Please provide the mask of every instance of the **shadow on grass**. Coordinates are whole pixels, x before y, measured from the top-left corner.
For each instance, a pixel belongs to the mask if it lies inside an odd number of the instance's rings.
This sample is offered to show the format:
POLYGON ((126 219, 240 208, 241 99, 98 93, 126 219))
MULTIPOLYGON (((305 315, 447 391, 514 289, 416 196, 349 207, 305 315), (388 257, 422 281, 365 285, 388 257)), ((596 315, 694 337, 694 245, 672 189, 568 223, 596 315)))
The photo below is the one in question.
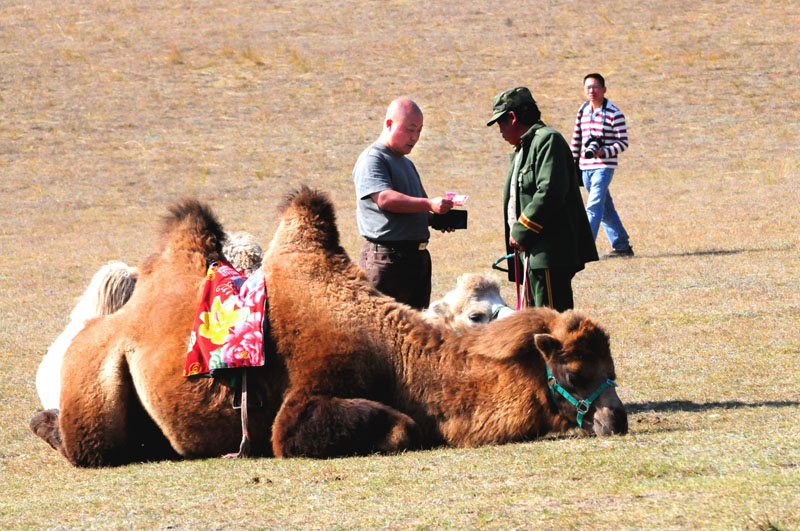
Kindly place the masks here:
POLYGON ((629 414, 645 412, 671 412, 680 411, 695 412, 706 411, 716 409, 733 409, 767 407, 795 407, 800 406, 800 402, 796 401, 770 401, 749 403, 737 401, 698 403, 690 401, 673 400, 673 401, 635 403, 626 403, 625 406, 629 414))
POLYGON ((677 253, 666 253, 649 255, 637 254, 637 257, 644 258, 664 258, 706 256, 723 256, 739 254, 757 253, 773 251, 786 251, 795 248, 793 244, 775 247, 755 248, 733 249, 716 249, 701 251, 697 251, 677 253))

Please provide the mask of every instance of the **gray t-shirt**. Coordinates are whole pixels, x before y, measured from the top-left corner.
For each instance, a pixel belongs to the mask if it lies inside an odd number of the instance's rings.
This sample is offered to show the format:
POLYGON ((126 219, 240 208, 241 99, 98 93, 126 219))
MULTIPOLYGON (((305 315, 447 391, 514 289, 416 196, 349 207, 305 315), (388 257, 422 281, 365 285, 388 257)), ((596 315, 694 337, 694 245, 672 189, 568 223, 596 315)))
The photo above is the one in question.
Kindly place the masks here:
POLYGON ((361 153, 355 165, 353 172, 357 201, 357 220, 360 233, 365 238, 384 241, 399 241, 403 240, 424 241, 429 240, 429 212, 411 213, 394 213, 380 209, 370 196, 374 193, 389 189, 414 197, 427 197, 418 173, 414 165, 407 157, 396 154, 379 142, 375 142, 361 153))

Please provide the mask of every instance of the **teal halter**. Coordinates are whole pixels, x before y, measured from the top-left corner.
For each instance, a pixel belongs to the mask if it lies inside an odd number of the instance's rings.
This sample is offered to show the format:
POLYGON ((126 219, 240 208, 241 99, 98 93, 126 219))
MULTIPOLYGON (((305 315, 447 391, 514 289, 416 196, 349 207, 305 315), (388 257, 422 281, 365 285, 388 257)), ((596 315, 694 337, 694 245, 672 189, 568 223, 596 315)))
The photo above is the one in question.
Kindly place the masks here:
POLYGON ((492 266, 492 269, 498 270, 504 272, 508 272, 508 269, 506 269, 498 265, 503 261, 508 260, 514 256, 514 253, 511 253, 499 258, 493 262, 492 266))
POLYGON ((494 305, 492 313, 490 317, 490 321, 494 321, 498 318, 499 314, 503 309, 503 308, 507 308, 511 309, 507 306, 502 304, 498 304, 494 305))
POLYGON ((618 385, 613 380, 608 379, 604 382, 585 400, 578 400, 559 384, 552 374, 548 365, 546 363, 546 368, 548 381, 548 385, 553 402, 557 404, 556 395, 556 391, 560 394, 569 402, 577 408, 577 425, 582 428, 582 421, 584 416, 589 410, 591 405, 607 387, 617 387, 618 385))

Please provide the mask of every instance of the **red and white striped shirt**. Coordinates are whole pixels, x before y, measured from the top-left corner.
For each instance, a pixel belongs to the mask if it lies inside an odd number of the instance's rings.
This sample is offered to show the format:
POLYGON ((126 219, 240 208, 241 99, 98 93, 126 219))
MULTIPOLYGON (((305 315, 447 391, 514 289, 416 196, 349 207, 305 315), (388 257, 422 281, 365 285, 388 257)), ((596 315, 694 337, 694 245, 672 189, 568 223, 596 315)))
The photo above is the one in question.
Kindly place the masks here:
POLYGON ((609 99, 604 99, 602 106, 596 110, 592 110, 591 103, 587 101, 580 108, 576 117, 571 144, 573 159, 577 160, 580 155, 579 166, 581 170, 587 170, 603 168, 618 168, 618 155, 628 148, 628 137, 625 116, 609 99), (602 137, 604 150, 602 158, 585 158, 586 142, 591 136, 602 137))

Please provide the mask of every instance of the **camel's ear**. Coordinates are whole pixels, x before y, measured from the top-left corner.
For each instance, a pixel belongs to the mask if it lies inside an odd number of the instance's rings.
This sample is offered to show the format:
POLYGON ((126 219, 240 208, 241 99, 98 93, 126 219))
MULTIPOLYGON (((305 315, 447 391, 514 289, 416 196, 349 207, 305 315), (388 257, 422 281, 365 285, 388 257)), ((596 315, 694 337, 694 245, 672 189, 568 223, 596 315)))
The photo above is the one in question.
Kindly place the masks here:
POLYGON ((449 304, 445 301, 435 301, 428 309, 437 315, 442 317, 446 317, 452 313, 449 304))
POLYGON ((581 323, 576 336, 580 339, 582 347, 588 351, 597 353, 607 351, 609 347, 609 341, 607 333, 604 330, 589 319, 584 319, 581 323))
POLYGON ((543 356, 545 360, 550 361, 562 348, 562 343, 557 339, 551 335, 547 334, 536 334, 534 338, 536 346, 543 356))
POLYGON ((594 322, 589 319, 583 319, 580 324, 578 332, 579 335, 589 335, 593 333, 598 329, 594 322))

